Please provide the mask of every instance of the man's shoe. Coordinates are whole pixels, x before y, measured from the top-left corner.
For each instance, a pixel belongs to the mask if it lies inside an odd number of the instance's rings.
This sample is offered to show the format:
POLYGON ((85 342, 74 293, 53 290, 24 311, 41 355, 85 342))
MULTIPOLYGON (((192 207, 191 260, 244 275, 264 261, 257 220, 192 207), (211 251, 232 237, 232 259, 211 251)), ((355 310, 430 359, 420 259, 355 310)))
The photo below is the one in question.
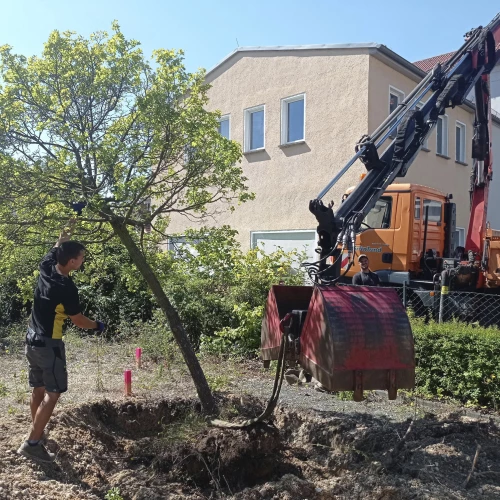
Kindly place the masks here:
MULTIPOLYGON (((47 444, 46 443, 48 439, 48 435, 49 436, 47 431, 45 430, 44 430, 41 437, 39 441, 39 443, 43 444, 47 444)), ((26 440, 28 440, 29 434, 27 434, 27 436, 26 440)))
POLYGON ((55 459, 55 454, 47 451, 44 445, 39 442, 37 445, 31 446, 26 440, 17 451, 17 453, 26 457, 43 462, 53 462, 55 459))

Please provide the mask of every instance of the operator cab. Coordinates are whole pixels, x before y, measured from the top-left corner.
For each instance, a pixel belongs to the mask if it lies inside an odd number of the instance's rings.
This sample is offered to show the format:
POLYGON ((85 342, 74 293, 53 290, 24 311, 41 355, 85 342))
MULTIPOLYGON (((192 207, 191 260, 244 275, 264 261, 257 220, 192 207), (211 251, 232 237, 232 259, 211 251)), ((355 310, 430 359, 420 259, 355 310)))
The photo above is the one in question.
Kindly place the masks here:
MULTIPOLYGON (((422 185, 405 183, 390 185, 361 223, 356 236, 355 255, 366 254, 370 262, 370 269, 378 274, 383 283, 399 283, 411 279, 432 280, 435 274, 441 271, 443 264, 443 257, 451 256, 458 244, 456 230, 454 204, 449 202, 450 198, 438 190, 422 185)), ((360 270, 355 263, 346 273, 344 281, 350 282, 354 274, 360 270)), ((355 188, 351 186, 342 197, 343 202, 355 188)), ((344 272, 347 268, 348 261, 343 258, 344 272)))

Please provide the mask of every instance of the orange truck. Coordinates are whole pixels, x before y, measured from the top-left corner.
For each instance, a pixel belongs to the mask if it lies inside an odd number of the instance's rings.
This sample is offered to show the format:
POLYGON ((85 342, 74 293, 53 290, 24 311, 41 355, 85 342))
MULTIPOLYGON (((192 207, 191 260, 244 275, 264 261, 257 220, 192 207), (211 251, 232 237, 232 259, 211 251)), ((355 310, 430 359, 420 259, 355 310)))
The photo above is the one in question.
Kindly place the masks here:
MULTIPOLYGON (((371 270, 377 273, 383 284, 401 285, 405 283, 412 288, 433 289, 436 275, 440 273, 445 266, 447 257, 463 261, 468 259, 464 247, 458 245, 456 240, 456 210, 451 196, 426 186, 402 183, 390 185, 363 220, 356 235, 355 255, 365 254, 369 257, 371 270)), ((477 261, 477 273, 472 272, 459 276, 455 288, 461 290, 480 291, 500 291, 500 231, 486 227, 483 250, 483 263, 477 261), (481 264, 484 268, 484 279, 480 288, 476 287, 481 264)), ((342 282, 350 282, 357 269, 353 266, 349 267, 348 251, 344 251, 341 269, 345 271, 342 282)), ((355 188, 351 188, 345 193, 349 195, 355 188)))

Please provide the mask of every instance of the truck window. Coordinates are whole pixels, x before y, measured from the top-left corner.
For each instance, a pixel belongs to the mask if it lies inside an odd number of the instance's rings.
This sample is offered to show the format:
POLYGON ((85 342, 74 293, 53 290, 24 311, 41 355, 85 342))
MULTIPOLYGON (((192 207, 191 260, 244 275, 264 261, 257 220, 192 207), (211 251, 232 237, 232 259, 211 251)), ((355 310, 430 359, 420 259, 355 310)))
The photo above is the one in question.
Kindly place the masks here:
POLYGON ((390 228, 391 217, 392 197, 381 197, 376 203, 375 205, 365 217, 362 224, 360 228, 361 232, 367 229, 383 229, 390 228))
POLYGON ((416 197, 415 200, 415 204, 414 219, 416 220, 420 220, 421 214, 421 199, 420 197, 416 197))
POLYGON ((433 200, 424 199, 424 218, 425 220, 426 207, 429 206, 428 217, 428 222, 441 222, 442 218, 442 203, 437 201, 433 200))

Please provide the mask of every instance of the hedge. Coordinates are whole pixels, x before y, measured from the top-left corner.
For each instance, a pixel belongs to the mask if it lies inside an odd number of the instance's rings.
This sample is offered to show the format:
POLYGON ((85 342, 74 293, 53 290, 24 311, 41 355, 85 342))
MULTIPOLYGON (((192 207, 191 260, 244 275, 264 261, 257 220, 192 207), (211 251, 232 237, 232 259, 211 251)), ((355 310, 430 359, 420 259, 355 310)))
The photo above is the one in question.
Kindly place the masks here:
POLYGON ((425 324, 422 320, 411 318, 412 326, 415 342, 416 368, 416 390, 426 396, 450 397, 465 404, 497 407, 500 403, 500 331, 496 328, 483 328, 455 321, 440 324, 432 322, 425 324))

